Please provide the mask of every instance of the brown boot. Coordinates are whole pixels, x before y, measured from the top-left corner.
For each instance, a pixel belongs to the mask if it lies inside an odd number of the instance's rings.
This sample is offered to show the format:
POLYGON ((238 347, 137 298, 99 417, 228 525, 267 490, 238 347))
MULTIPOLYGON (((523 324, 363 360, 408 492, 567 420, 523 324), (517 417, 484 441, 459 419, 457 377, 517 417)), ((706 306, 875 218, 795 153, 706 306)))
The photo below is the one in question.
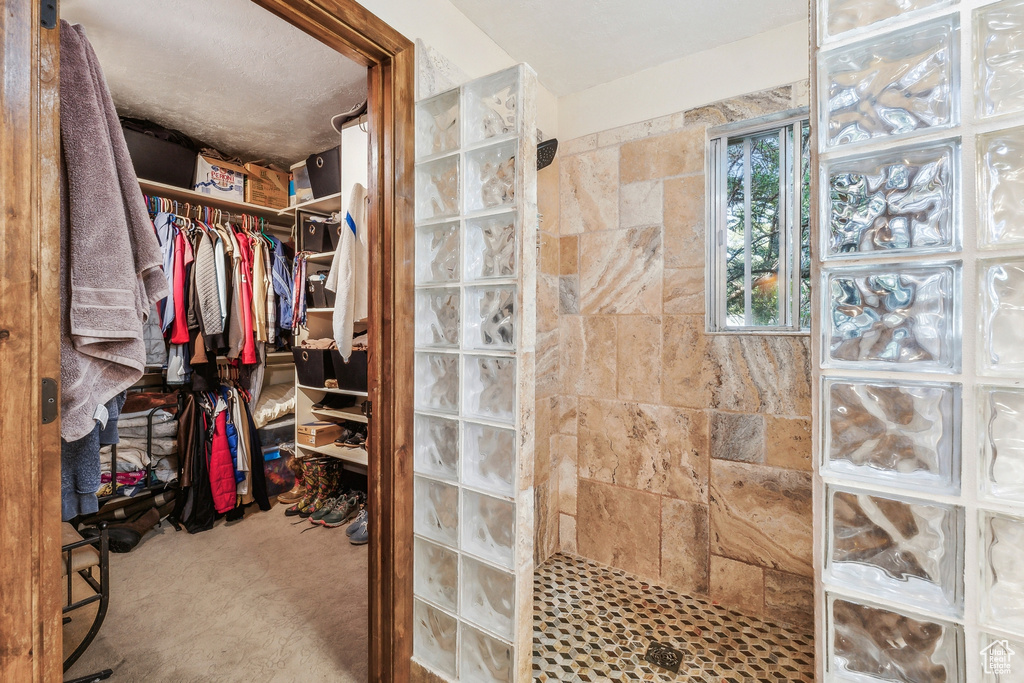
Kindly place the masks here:
POLYGON ((325 463, 319 459, 311 459, 306 461, 303 469, 305 486, 305 492, 301 500, 285 510, 286 517, 300 515, 307 516, 313 511, 308 511, 317 495, 321 481, 325 476, 325 463))
POLYGON ((304 496, 306 492, 306 488, 304 484, 304 460, 298 458, 293 454, 288 462, 288 468, 292 471, 295 476, 295 483, 291 490, 277 496, 277 501, 282 504, 287 505, 291 505, 301 500, 304 496))

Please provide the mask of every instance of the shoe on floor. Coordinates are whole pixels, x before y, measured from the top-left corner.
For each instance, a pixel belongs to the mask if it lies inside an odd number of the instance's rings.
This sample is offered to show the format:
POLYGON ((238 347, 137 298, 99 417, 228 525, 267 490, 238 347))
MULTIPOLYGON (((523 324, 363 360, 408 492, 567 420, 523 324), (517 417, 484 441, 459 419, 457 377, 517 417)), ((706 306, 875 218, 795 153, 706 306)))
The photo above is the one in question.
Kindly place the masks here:
POLYGON ((328 499, 324 502, 323 506, 311 514, 309 518, 310 524, 319 524, 323 518, 333 510, 335 506, 346 494, 342 494, 328 499))
POLYGON ((335 528, 342 525, 352 517, 359 508, 362 503, 362 494, 359 492, 352 492, 351 494, 340 499, 332 511, 321 519, 320 523, 327 528, 335 528))
POLYGON ((346 530, 346 535, 351 537, 359 527, 363 523, 368 519, 368 512, 364 506, 355 519, 346 530))
POLYGON ((354 545, 363 545, 367 544, 369 539, 368 532, 368 518, 364 516, 355 530, 349 537, 350 543, 354 545))

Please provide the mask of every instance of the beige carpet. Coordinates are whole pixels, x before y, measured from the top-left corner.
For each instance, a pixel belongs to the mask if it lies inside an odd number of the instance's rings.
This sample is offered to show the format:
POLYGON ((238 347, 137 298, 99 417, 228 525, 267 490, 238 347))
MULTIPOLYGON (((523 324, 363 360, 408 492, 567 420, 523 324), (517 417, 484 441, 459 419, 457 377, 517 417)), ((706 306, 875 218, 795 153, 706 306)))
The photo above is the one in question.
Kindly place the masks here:
MULTIPOLYGON (((84 676, 106 668, 114 669, 114 683, 216 681, 221 682, 304 681, 361 682, 367 680, 367 546, 350 546, 343 527, 329 530, 321 527, 300 534, 309 524, 290 525, 298 518, 285 518, 283 507, 275 505, 269 512, 252 511, 237 523, 218 522, 214 529, 193 536, 164 523, 129 554, 111 554, 111 597, 109 611, 94 643, 64 677, 84 676)), ((88 628, 90 617, 77 617, 65 628, 66 652, 74 647, 88 628)))

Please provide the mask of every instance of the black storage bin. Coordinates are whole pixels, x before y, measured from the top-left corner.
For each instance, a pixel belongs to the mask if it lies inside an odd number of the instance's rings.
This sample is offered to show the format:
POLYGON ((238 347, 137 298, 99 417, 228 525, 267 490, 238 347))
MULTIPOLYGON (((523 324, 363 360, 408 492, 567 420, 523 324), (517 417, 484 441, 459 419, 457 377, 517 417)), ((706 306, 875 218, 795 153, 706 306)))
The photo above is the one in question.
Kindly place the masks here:
POLYGON ((331 353, 336 378, 340 389, 365 392, 368 388, 367 375, 367 351, 353 350, 348 362, 343 359, 339 351, 335 349, 331 353))
POLYGON ((310 252, 319 253, 334 251, 336 244, 337 228, 336 224, 328 222, 322 219, 316 220, 308 214, 302 214, 301 219, 300 231, 301 237, 301 250, 310 252))
POLYGON ((307 159, 307 170, 311 188, 315 198, 319 199, 328 196, 341 193, 341 181, 340 168, 341 164, 340 145, 318 154, 312 154, 307 159))
POLYGON ((138 178, 162 183, 173 186, 191 189, 194 181, 197 156, 195 152, 172 141, 159 138, 127 127, 122 128, 134 169, 138 178))
POLYGON ((325 349, 298 348, 293 350, 293 356, 299 383, 305 386, 316 387, 324 387, 326 380, 335 378, 335 371, 333 362, 330 355, 332 351, 325 349))
POLYGON ((307 308, 333 308, 335 303, 336 293, 327 289, 325 285, 327 277, 327 271, 322 271, 307 278, 307 308))

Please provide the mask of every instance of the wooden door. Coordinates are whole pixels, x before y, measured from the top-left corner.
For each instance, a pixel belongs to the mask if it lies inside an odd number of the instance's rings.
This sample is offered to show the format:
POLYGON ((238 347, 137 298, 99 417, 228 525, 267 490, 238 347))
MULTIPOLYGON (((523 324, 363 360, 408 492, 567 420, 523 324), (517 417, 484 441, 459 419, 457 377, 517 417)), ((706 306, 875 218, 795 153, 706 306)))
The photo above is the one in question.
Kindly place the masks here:
POLYGON ((0 0, 0 59, 4 71, 0 89, 0 313, 0 681, 58 681, 62 677, 60 534, 60 476, 59 419, 43 426, 41 411, 41 379, 59 379, 59 215, 58 156, 59 152, 58 29, 41 27, 40 0, 0 0))

